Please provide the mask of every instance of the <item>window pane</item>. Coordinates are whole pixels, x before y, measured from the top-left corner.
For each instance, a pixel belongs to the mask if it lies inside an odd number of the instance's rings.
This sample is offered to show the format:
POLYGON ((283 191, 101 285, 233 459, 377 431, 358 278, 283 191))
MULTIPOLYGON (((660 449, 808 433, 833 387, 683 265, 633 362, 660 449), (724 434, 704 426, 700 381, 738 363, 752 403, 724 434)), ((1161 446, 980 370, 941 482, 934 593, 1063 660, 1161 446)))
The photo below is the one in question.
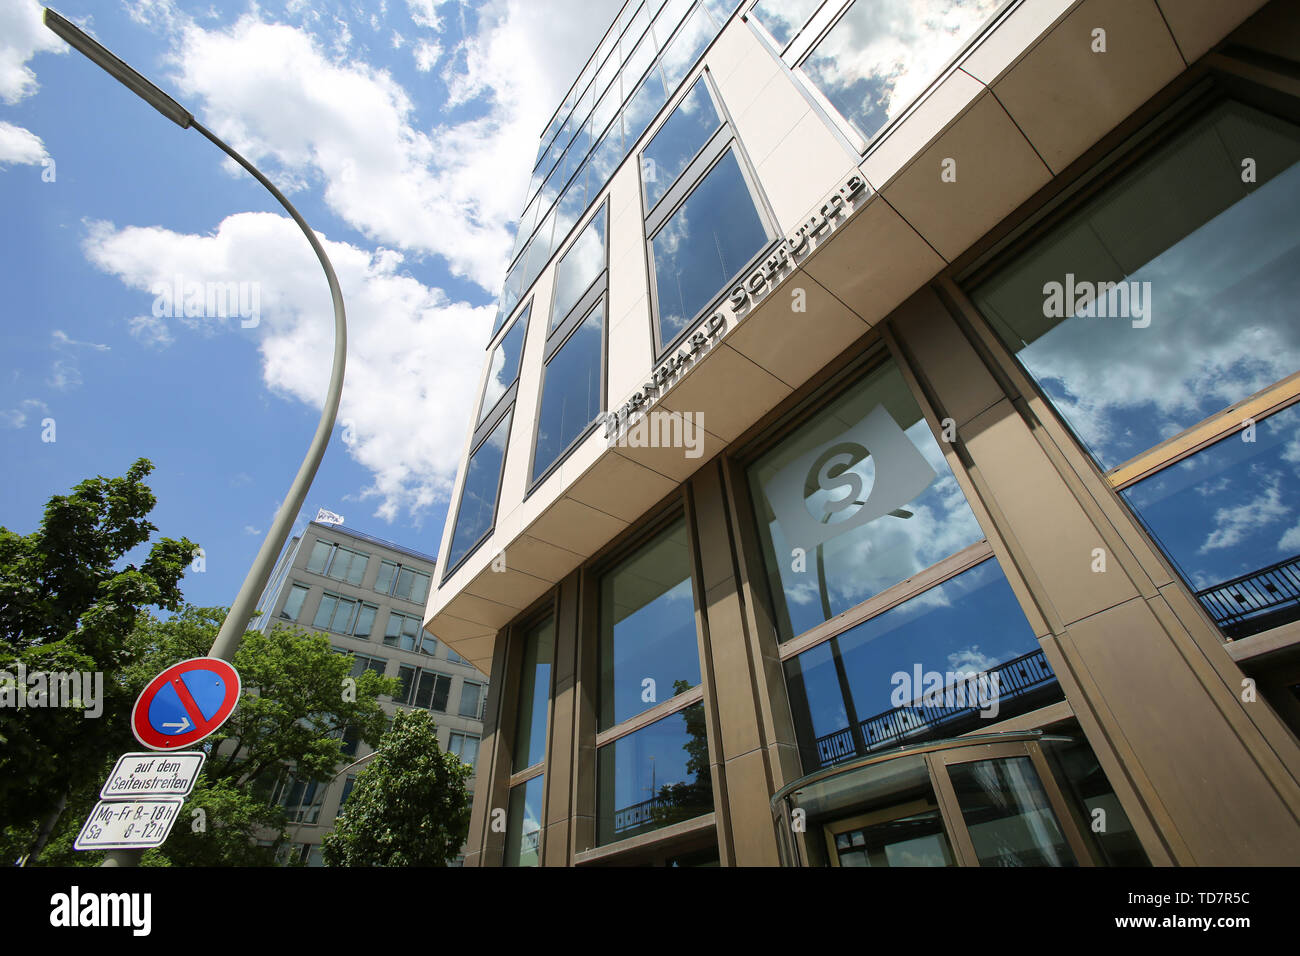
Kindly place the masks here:
POLYGON ((622 103, 621 93, 619 87, 613 87, 607 91, 598 103, 593 113, 592 122, 593 135, 599 137, 604 133, 611 121, 617 113, 622 103))
POLYGON ((591 171, 590 189, 593 196, 598 195, 615 171, 626 154, 623 139, 623 123, 621 114, 615 117, 611 125, 593 151, 589 164, 591 171))
POLYGON ((1062 698, 1057 681, 996 559, 991 559, 788 660, 784 665, 803 765, 808 772, 857 754, 961 734, 1042 706, 1062 698))
POLYGON ((450 678, 443 675, 437 675, 436 678, 433 700, 431 706, 433 710, 441 712, 446 711, 450 688, 450 678))
POLYGON ((500 301, 491 336, 495 336, 517 304, 521 293, 527 259, 531 250, 527 250, 520 258, 511 269, 507 276, 500 301))
POLYGON ((703 9, 698 7, 686 21, 667 47, 661 58, 661 62, 669 91, 675 90, 716 35, 716 29, 703 9))
POLYGON ((435 656, 438 648, 438 642, 436 638, 426 632, 419 635, 419 649, 420 653, 430 656, 435 656))
POLYGON ((281 616, 292 621, 297 621, 305 598, 309 589, 300 585, 293 585, 291 590, 281 611, 281 616))
POLYGON ((602 208, 592 218, 559 262, 556 272, 556 289, 554 306, 549 329, 554 332, 586 291, 606 266, 605 224, 606 209, 602 208))
POLYGON ((449 568, 454 567, 491 528, 494 519, 499 483, 512 414, 506 414, 469 460, 447 564, 449 568))
POLYGON ((659 318, 660 349, 664 348, 694 320, 768 242, 768 237, 733 151, 729 149, 652 240, 659 318))
POLYGON ((720 125, 721 121, 705 86, 705 81, 700 79, 646 146, 643 153, 642 176, 644 182, 648 209, 652 209, 720 125))
MULTIPOLYGON (((649 16, 644 7, 639 7, 629 22, 619 42, 620 49, 624 62, 628 62, 632 50, 649 26, 649 16)), ((636 4, 629 4, 626 10, 636 4)))
POLYGON ((620 60, 619 56, 612 56, 603 62, 597 74, 595 87, 597 91, 604 91, 612 89, 618 96, 621 103, 622 97, 622 88, 619 80, 620 60))
POLYGON ((968 831, 981 866, 1021 867, 1032 866, 1070 867, 1077 864, 1052 810, 1041 782, 1028 757, 1015 757, 958 764, 949 767, 948 771, 968 831))
POLYGON ((470 717, 477 717, 479 708, 479 697, 481 689, 480 685, 465 681, 462 686, 462 693, 459 706, 459 715, 470 717))
POLYGON ((1247 441, 1245 432, 1236 432, 1121 492, 1213 619, 1229 638, 1239 638, 1300 619, 1300 515, 1295 506, 1300 499, 1300 405, 1293 405, 1256 423, 1247 441))
POLYGON ((748 473, 781 640, 787 640, 982 539, 983 533, 898 368, 891 360, 869 373, 750 466, 748 473))
POLYGON ((700 702, 600 748, 597 755, 597 810, 598 846, 624 839, 713 811, 713 799, 704 709, 700 702))
POLYGON ((479 738, 470 736, 463 736, 462 741, 460 755, 462 762, 472 767, 475 767, 479 744, 479 738))
POLYGON ((629 58, 625 60, 621 73, 623 89, 628 90, 636 88, 653 61, 656 53, 652 38, 646 37, 639 44, 629 58))
POLYGON ((387 620, 384 641, 386 645, 396 646, 400 637, 403 621, 403 616, 394 612, 390 612, 387 620))
POLYGON ((431 580, 429 575, 419 572, 415 572, 410 594, 410 600, 415 603, 421 603, 426 600, 429 586, 431 580))
POLYGON ((526 636, 524 649, 513 763, 513 772, 518 772, 542 761, 545 755, 550 677, 554 651, 554 623, 552 618, 526 636))
POLYGON ((382 561, 375 583, 375 590, 380 593, 389 594, 391 593, 393 581, 398 565, 392 562, 386 561, 382 561))
POLYGON ((341 633, 350 633, 352 629, 352 622, 357 606, 357 602, 340 598, 337 603, 331 626, 332 630, 341 633))
MULTIPOLYGON (((760 0, 751 12, 768 31, 781 49, 785 48, 822 4, 822 0, 760 0)), ((878 10, 878 14, 888 23, 893 8, 889 10, 878 10)), ((860 3, 856 6, 871 7, 871 3, 860 3)))
POLYGON ((1300 129, 1238 104, 1220 106, 1123 175, 1097 199, 1041 239, 1024 256, 973 293, 978 306, 1103 469, 1112 468, 1300 369, 1300 329, 1295 307, 1300 290, 1300 129), (1258 183, 1242 183, 1241 156, 1256 159, 1258 183), (1090 304, 1098 283, 1117 283, 1090 304))
POLYGON ((539 775, 511 790, 505 838, 503 865, 508 866, 538 866, 540 862, 540 853, 543 788, 544 775, 539 775))
POLYGON ((552 207, 535 235, 527 256, 527 265, 524 271, 521 283, 521 294, 531 286, 550 259, 551 245, 555 220, 555 211, 552 207))
POLYGON ((334 613, 337 602, 336 598, 330 595, 326 594, 322 598, 313 621, 313 628, 328 630, 334 613))
POLYGON ((692 0, 668 0, 657 15, 654 21, 654 29, 659 45, 666 44, 676 28, 692 5, 692 0))
POLYGON ((600 730, 604 730, 701 683, 689 549, 685 521, 681 520, 601 579, 599 654, 600 686, 600 730))
POLYGON ((586 186, 587 170, 584 166, 574 178, 559 201, 556 214, 555 237, 557 243, 562 242, 585 211, 587 206, 587 195, 586 186))
POLYGON ((358 587, 362 584, 368 563, 368 556, 358 553, 351 554, 351 560, 346 580, 351 584, 358 587))
POLYGON ((428 709, 433 698, 436 675, 430 672, 422 671, 419 675, 415 695, 413 702, 415 706, 428 709))
POLYGON ((604 316, 603 301, 595 308, 558 350, 544 369, 543 386, 532 477, 535 482, 600 413, 604 316))
MULTIPOLYGON (((883 5, 860 0, 849 9, 804 62, 803 70, 836 108, 868 141, 890 120, 897 116, 933 81, 1006 0, 931 0, 924 4, 883 5)), ((764 0, 758 17, 769 29, 785 12, 777 14, 777 4, 764 0)), ((785 11, 795 8, 803 18, 802 5, 817 6, 810 0, 795 4, 779 4, 785 11)))
POLYGON ((307 566, 308 570, 317 573, 323 573, 328 561, 332 546, 322 541, 316 541, 313 546, 313 549, 307 566))
POLYGON ((372 605, 362 605, 358 614, 357 623, 353 633, 360 637, 369 637, 372 630, 377 608, 372 605))
POLYGON ((413 579, 413 571, 408 568, 401 568, 398 574, 397 583, 394 591, 394 595, 402 599, 409 599, 410 592, 413 579))
POLYGON ((658 69, 652 69, 629 100, 623 112, 626 135, 626 146, 630 149, 641 136, 665 104, 667 97, 661 73, 658 69))
POLYGON ((416 668, 406 665, 400 665, 399 671, 400 690, 396 699, 409 704, 411 701, 415 678, 416 668))
POLYGON ((404 616, 402 620, 402 631, 399 645, 406 650, 414 650, 420 639, 421 629, 420 623, 415 617, 404 616))

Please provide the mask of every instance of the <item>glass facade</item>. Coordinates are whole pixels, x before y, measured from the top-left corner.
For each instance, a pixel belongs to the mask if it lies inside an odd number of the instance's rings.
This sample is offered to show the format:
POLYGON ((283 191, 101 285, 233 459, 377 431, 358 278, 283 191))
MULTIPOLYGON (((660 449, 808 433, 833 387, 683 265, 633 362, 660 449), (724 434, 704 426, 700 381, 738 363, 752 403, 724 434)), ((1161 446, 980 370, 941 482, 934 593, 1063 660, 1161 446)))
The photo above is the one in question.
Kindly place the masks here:
POLYGON ((809 772, 857 754, 972 731, 1061 698, 1060 688, 996 559, 990 559, 785 661, 784 665, 804 769, 809 772))
POLYGON ((548 619, 527 634, 524 639, 524 650, 519 691, 513 767, 516 773, 542 762, 546 754, 548 705, 551 683, 551 670, 554 659, 555 628, 553 619, 548 619))
POLYGON ((500 300, 493 339, 571 228, 601 195, 609 179, 717 33, 735 5, 717 0, 693 4, 686 0, 672 0, 655 11, 656 3, 626 5, 543 134, 517 230, 513 259, 500 300))
POLYGON ((704 709, 702 704, 695 704, 600 748, 597 754, 597 818, 598 846, 625 839, 713 811, 713 797, 704 709))
POLYGON ((1229 101, 1215 107, 1135 163, 1009 265, 973 291, 972 299, 1100 468, 1112 471, 1144 458, 1148 475, 1121 492, 1225 636, 1239 637, 1300 618, 1300 527, 1290 503, 1300 494, 1295 449, 1300 430, 1295 410, 1276 410, 1257 422, 1232 413, 1231 405, 1271 391, 1300 370, 1300 329, 1294 306, 1300 285, 1300 128, 1246 105, 1229 101), (1161 452, 1196 428, 1218 419, 1223 438, 1187 457, 1161 452), (1242 175, 1242 156, 1254 160, 1255 176, 1242 175))
POLYGON ((447 562, 448 574, 490 531, 494 522, 500 481, 504 462, 512 414, 508 412, 469 458, 447 562))
POLYGON ((699 684, 701 673, 696 629, 689 545, 685 523, 682 519, 602 578, 599 653, 600 687, 600 729, 605 730, 699 684))
POLYGON ((895 362, 887 361, 847 388, 747 468, 781 640, 790 639, 982 539, 983 534, 930 429, 895 362))
POLYGON ((576 329, 563 343, 545 366, 531 480, 536 482, 547 472, 599 416, 602 410, 602 376, 604 352, 605 310, 603 301, 598 301, 576 329))
MULTIPOLYGON (((801 63, 803 73, 866 142, 914 102, 1008 0, 925 0, 917 3, 883 4, 869 0, 855 0, 801 63)), ((804 7, 816 7, 818 3, 787 4, 765 0, 758 7, 759 17, 783 46, 801 23, 799 15, 788 20, 792 11, 804 16, 804 7)))
POLYGON ((544 795, 543 776, 539 775, 511 789, 507 819, 503 862, 505 866, 527 866, 534 867, 540 865, 543 799, 544 795))

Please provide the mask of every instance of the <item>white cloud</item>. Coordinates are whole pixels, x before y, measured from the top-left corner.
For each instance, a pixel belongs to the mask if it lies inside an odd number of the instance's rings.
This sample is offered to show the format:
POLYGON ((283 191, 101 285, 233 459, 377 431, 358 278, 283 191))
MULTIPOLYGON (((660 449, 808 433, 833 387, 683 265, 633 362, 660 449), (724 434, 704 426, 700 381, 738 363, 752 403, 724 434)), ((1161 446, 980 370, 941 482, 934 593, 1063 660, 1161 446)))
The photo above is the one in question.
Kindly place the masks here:
MULTIPOLYGON (((322 239, 344 290, 349 322, 348 367, 338 420, 353 423, 342 446, 375 477, 361 496, 378 498, 377 515, 391 522, 403 508, 415 515, 448 496, 463 446, 493 309, 449 301, 445 294, 401 273, 402 254, 389 250, 367 251, 350 244, 322 239)), ((118 227, 105 223, 91 223, 84 250, 92 263, 143 293, 179 273, 205 282, 257 281, 262 289, 260 325, 254 330, 242 330, 234 319, 221 326, 232 333, 258 337, 264 383, 273 391, 318 409, 324 396, 333 350, 332 311, 320 267, 297 227, 287 218, 267 213, 242 213, 225 218, 213 235, 184 235, 160 228, 118 227)))
POLYGON ((52 365, 50 375, 46 378, 46 383, 56 389, 65 390, 79 386, 84 382, 78 366, 73 359, 57 359, 52 365))
POLYGON ((1252 532, 1265 527, 1289 513, 1291 509, 1282 502, 1280 474, 1268 475, 1261 483, 1262 491, 1251 500, 1237 506, 1215 510, 1214 519, 1215 527, 1198 550, 1203 555, 1209 551, 1233 547, 1252 532))
POLYGON ((109 351, 111 347, 106 344, 102 344, 85 341, 81 341, 73 339, 61 330, 55 329, 52 334, 55 347, 84 347, 99 351, 109 351))
POLYGON ((18 429, 25 427, 29 415, 38 412, 47 415, 49 410, 44 402, 36 399, 25 399, 15 409, 0 410, 0 427, 18 429))
POLYGON ((407 0, 411 20, 417 26, 437 32, 441 31, 442 27, 441 19, 435 14, 435 8, 438 4, 436 0, 407 0))
POLYGON ((413 51, 417 70, 421 72, 429 72, 441 56, 443 51, 442 46, 435 41, 420 40, 413 51))
POLYGON ((28 130, 0 120, 0 166, 11 164, 36 165, 41 163, 48 155, 41 138, 28 130))
POLYGON ((131 335, 146 346, 156 348, 164 348, 174 343, 174 338, 168 326, 167 320, 150 315, 139 315, 128 320, 128 328, 131 335))
POLYGON ((258 529, 251 525, 245 525, 243 530, 246 535, 254 536, 261 535, 264 533, 263 529, 258 529))
POLYGON ((25 64, 37 53, 44 52, 62 53, 67 51, 67 45, 43 24, 42 5, 35 0, 6 0, 0 7, 0 100, 11 105, 36 92, 38 86, 35 73, 25 64))

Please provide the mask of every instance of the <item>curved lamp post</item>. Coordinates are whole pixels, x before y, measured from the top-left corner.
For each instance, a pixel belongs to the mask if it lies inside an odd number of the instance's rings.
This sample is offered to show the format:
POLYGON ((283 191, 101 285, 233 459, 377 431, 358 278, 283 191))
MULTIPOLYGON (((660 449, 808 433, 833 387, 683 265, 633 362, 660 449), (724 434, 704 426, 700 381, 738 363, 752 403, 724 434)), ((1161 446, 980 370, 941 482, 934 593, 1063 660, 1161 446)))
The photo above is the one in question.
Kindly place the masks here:
MULTIPOLYGON (((114 54, 56 12, 45 7, 44 22, 47 27, 183 129, 193 128, 242 166, 270 192, 302 230, 323 268, 329 285, 335 317, 335 347, 330 380, 319 423, 305 457, 261 547, 221 627, 209 655, 232 661, 259 597, 265 587, 323 457, 336 420, 346 364, 346 324, 344 303, 339 283, 324 248, 306 222, 284 195, 252 164, 198 122, 192 114, 114 54)), ((104 865, 133 865, 142 851, 110 851, 104 865)))

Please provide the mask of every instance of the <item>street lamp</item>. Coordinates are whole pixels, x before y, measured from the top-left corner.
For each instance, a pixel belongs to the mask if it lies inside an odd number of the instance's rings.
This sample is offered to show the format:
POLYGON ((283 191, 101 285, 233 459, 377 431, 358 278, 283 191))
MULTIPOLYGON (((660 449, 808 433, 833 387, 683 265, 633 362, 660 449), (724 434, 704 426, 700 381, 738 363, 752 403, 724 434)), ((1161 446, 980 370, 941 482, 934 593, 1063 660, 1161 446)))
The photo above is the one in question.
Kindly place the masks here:
MULTIPOLYGON (((210 656, 232 660, 250 620, 256 602, 265 587, 323 457, 336 420, 346 364, 346 324, 344 303, 338 280, 325 251, 313 231, 285 196, 252 164, 192 117, 191 113, 130 66, 54 10, 44 8, 44 22, 47 27, 183 129, 194 128, 245 169, 270 192, 302 230, 322 266, 329 285, 335 317, 335 348, 329 385, 317 430, 292 484, 210 650, 210 656)), ((142 851, 110 851, 104 865, 134 865, 142 851)))

